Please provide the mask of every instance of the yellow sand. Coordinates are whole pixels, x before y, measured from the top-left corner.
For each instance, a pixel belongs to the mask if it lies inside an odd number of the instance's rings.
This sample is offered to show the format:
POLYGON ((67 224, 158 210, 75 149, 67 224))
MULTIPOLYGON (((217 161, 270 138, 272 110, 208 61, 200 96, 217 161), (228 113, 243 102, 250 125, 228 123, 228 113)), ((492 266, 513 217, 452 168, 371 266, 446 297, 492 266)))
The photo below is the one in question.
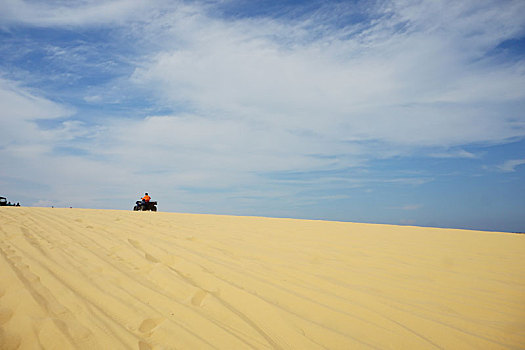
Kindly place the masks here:
POLYGON ((367 349, 474 349, 525 348, 525 235, 469 231, 300 220, 104 210, 2 207, 0 213, 0 349, 367 349))

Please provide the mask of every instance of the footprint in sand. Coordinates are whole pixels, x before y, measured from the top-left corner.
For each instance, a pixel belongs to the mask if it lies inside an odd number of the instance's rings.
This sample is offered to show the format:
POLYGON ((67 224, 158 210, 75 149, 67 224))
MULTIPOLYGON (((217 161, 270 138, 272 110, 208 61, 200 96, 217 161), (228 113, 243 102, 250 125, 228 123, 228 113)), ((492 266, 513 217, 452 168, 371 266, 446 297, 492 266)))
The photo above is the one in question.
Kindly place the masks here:
MULTIPOLYGON (((152 335, 151 334, 155 327, 156 327, 165 319, 161 317, 162 318, 152 318, 144 319, 139 327, 139 331, 143 333, 146 338, 147 338, 152 335)), ((152 350, 152 349, 151 345, 147 342, 143 340, 139 340, 138 345, 139 350, 152 350)))
POLYGON ((15 350, 19 348, 21 344, 21 337, 17 334, 5 332, 4 330, 0 329, 0 349, 5 350, 15 350))
POLYGON ((151 350, 152 348, 149 344, 143 341, 140 341, 138 342, 139 350, 151 350))
POLYGON ((161 318, 157 318, 153 319, 154 318, 150 318, 143 320, 143 321, 139 327, 139 331, 143 333, 147 333, 151 331, 165 319, 161 318))
POLYGON ((128 239, 128 241, 131 245, 137 249, 141 249, 141 246, 139 242, 135 240, 131 239, 128 239))
POLYGON ((6 323, 10 320, 13 315, 13 311, 11 309, 4 307, 0 307, 0 326, 6 323))
POLYGON ((145 253, 145 258, 150 261, 156 263, 160 262, 159 261, 158 259, 151 255, 147 253, 145 253))
POLYGON ((198 306, 200 307, 202 305, 203 301, 206 297, 208 294, 209 293, 203 290, 198 290, 194 295, 191 300, 191 302, 194 306, 198 306))
POLYGON ((144 252, 145 255, 145 258, 150 261, 156 263, 160 262, 157 258, 146 252, 145 252, 140 243, 140 242, 137 241, 132 239, 128 239, 128 242, 135 248, 139 250, 144 252))

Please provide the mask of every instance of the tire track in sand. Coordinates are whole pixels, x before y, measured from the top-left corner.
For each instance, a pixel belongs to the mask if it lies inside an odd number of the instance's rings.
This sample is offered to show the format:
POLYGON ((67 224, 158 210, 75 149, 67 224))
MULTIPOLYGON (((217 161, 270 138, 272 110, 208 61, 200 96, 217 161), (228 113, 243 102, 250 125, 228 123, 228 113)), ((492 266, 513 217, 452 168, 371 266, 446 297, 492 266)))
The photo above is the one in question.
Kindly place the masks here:
MULTIPOLYGON (((131 273, 121 264, 116 264, 109 261, 104 258, 110 255, 108 250, 92 235, 83 235, 76 229, 65 223, 59 218, 51 222, 46 215, 41 215, 41 220, 48 221, 54 228, 61 226, 67 229, 70 234, 69 237, 75 240, 75 244, 82 246, 88 250, 93 254, 130 279, 138 283, 143 287, 159 295, 159 297, 170 299, 179 306, 198 313, 201 317, 206 318, 203 313, 189 307, 189 306, 174 300, 175 295, 163 290, 149 284, 150 280, 142 276, 131 273), (94 244, 98 249, 92 249, 94 244)), ((118 321, 120 326, 123 328, 127 321, 120 319, 119 314, 111 311, 111 308, 107 310, 95 300, 84 295, 82 298, 90 305, 110 319, 114 319, 118 321)), ((212 349, 217 349, 214 345, 188 327, 184 323, 172 318, 165 320, 174 325, 182 331, 193 336, 195 340, 202 342, 212 349)), ((154 330, 145 334, 141 332, 136 332, 135 336, 139 337, 139 348, 144 350, 151 349, 148 339, 154 330)), ((82 296, 82 292, 71 285, 64 280, 51 269, 47 268, 49 273, 53 275, 59 281, 77 294, 82 296)), ((244 343, 250 348, 254 348, 253 344, 248 343, 243 339, 239 337, 214 320, 208 320, 229 334, 244 343)), ((160 315, 165 313, 149 303, 143 303, 155 314, 160 315)), ((155 263, 157 259, 151 255, 143 252, 146 260, 155 263)), ((139 301, 141 300, 136 295, 126 290, 126 295, 139 301)), ((132 240, 127 242, 137 249, 141 244, 132 240)), ((76 263, 75 255, 71 252, 68 256, 73 259, 71 263, 76 263)), ((120 301, 114 300, 117 304, 122 304, 120 301)), ((127 327, 125 327, 127 331, 131 330, 127 327)), ((57 229, 59 235, 61 231, 57 229)), ((149 319, 144 319, 143 322, 149 319)))
MULTIPOLYGON (((46 221, 54 228, 58 226, 64 227, 70 234, 68 237, 74 240, 76 244, 84 248, 92 254, 97 257, 123 275, 147 288, 163 297, 168 298, 170 297, 152 286, 148 285, 147 281, 138 276, 133 274, 128 271, 120 264, 111 263, 103 258, 103 256, 109 255, 109 251, 93 237, 81 235, 81 231, 65 223, 59 218, 51 222, 47 216, 41 214, 41 220, 46 221), (97 248, 91 251, 93 245, 97 248)), ((61 277, 61 274, 57 274, 50 268, 46 267, 49 273, 52 275, 64 285, 82 298, 85 302, 108 318, 115 321, 121 328, 139 338, 138 348, 142 350, 147 350, 152 349, 146 338, 152 335, 150 331, 148 334, 138 333, 126 326, 127 320, 122 318, 119 312, 115 312, 112 308, 107 308, 97 300, 91 298, 83 294, 81 290, 72 285, 61 277)), ((204 338, 195 333, 190 329, 182 324, 171 319, 170 322, 174 323, 182 330, 192 335, 197 339, 207 344, 211 348, 215 347, 204 338)), ((113 299, 113 306, 118 304, 121 312, 123 307, 127 307, 121 300, 113 299)), ((71 264, 77 264, 78 257, 71 252, 66 254, 72 259, 71 264)), ((129 296, 139 301, 136 295, 126 292, 129 296)), ((162 313, 158 310, 155 310, 157 315, 162 313)), ((109 296, 114 299, 117 296, 109 296)), ((149 303, 148 307, 153 308, 149 303)), ((56 231, 60 234, 60 229, 56 231)))
MULTIPOLYGON (((248 316, 220 297, 219 293, 207 290, 201 286, 194 280, 180 271, 169 265, 164 264, 167 268, 176 274, 182 280, 198 289, 191 299, 192 306, 200 307, 204 299, 208 296, 215 298, 221 305, 234 314, 247 324, 268 342, 271 347, 278 350, 283 348, 268 334, 252 320, 248 316)), ((160 260, 154 257, 147 252, 139 242, 133 239, 128 239, 128 242, 136 249, 142 252, 147 260, 159 264, 160 260)), ((244 342, 246 341, 240 339, 244 342)))
MULTIPOLYGON (((20 347, 21 343, 21 339, 20 335, 12 332, 8 332, 4 329, 3 325, 9 322, 13 315, 13 310, 7 307, 0 306, 0 349, 7 350, 16 350, 20 347)), ((2 297, 5 293, 4 289, 0 288, 0 302, 2 297)))
POLYGON ((24 285, 38 305, 52 315, 52 321, 73 347, 79 349, 92 349, 99 348, 99 345, 91 331, 87 328, 81 325, 75 318, 72 312, 61 304, 45 286, 41 283, 40 278, 31 271, 28 265, 24 264, 22 258, 7 244, 0 242, 0 254, 9 265, 18 278, 24 285))

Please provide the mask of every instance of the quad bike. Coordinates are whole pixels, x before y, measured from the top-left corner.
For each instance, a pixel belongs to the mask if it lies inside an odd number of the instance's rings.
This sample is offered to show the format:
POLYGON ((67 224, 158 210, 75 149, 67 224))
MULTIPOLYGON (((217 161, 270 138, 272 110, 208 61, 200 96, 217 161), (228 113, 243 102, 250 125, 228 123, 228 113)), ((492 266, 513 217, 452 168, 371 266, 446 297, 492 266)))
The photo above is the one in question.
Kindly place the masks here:
POLYGON ((20 204, 19 203, 15 204, 10 202, 7 202, 7 198, 3 197, 0 196, 0 206, 18 206, 19 208, 20 204))
POLYGON ((157 211, 157 206, 156 208, 157 203, 156 201, 144 202, 140 201, 136 201, 136 204, 133 209, 135 211, 157 211))

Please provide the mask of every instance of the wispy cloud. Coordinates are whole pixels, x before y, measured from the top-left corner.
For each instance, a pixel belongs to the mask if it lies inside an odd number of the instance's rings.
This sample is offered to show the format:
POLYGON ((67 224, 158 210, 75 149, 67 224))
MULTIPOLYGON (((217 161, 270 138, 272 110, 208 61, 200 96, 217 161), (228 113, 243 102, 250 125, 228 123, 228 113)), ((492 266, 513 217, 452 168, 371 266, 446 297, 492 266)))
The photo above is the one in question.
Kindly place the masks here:
POLYGON ((472 159, 479 158, 480 156, 462 149, 458 149, 460 150, 449 150, 444 152, 434 153, 430 154, 431 157, 440 158, 465 158, 472 159))
POLYGON ((135 71, 133 78, 136 83, 157 91, 163 102, 172 106, 187 102, 207 117, 225 116, 246 123, 262 123, 271 129, 272 125, 309 133, 341 142, 360 140, 380 140, 390 145, 427 146, 455 146, 478 142, 491 142, 524 135, 524 128, 503 113, 501 103, 508 103, 509 113, 513 103, 523 98, 525 89, 522 65, 501 65, 484 56, 499 43, 520 33, 522 25, 513 12, 519 9, 519 2, 507 7, 452 6, 440 23, 430 19, 435 8, 426 9, 427 4, 406 2, 393 7, 373 9, 385 19, 363 29, 361 24, 355 30, 325 27, 324 22, 316 23, 314 19, 285 23, 272 19, 243 19, 227 22, 198 13, 186 18, 171 14, 161 20, 164 29, 179 39, 174 47, 161 49, 135 71))
POLYGON ((505 172, 515 172, 517 167, 521 165, 525 164, 525 159, 516 159, 512 160, 508 160, 506 161, 502 164, 497 167, 500 171, 505 172))
POLYGON ((0 78, 0 104, 2 108, 0 115, 0 120, 2 127, 2 136, 0 140, 0 147, 15 146, 25 146, 33 144, 38 144, 47 146, 54 141, 54 137, 45 130, 41 130, 35 123, 36 120, 60 118, 68 117, 74 114, 74 109, 51 101, 34 93, 29 89, 20 87, 18 83, 8 80, 0 78))
POLYGON ((67 4, 61 1, 43 1, 5 0, 0 5, 0 18, 4 25, 19 24, 48 27, 61 26, 112 25, 120 25, 129 20, 138 20, 149 10, 153 10, 155 6, 163 3, 158 1, 153 1, 145 2, 133 0, 116 0, 111 1, 91 0, 67 4))

